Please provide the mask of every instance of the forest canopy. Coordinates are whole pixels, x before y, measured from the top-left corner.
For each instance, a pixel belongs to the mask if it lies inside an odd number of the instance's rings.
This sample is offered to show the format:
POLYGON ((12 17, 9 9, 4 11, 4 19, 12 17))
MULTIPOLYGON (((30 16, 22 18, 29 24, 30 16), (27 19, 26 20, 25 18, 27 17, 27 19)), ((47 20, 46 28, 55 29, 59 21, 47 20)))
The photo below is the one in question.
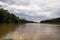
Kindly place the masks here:
POLYGON ((3 7, 2 9, 0 5, 0 23, 25 23, 27 21, 25 19, 21 19, 13 14, 14 13, 9 13, 8 10, 4 10, 3 7))

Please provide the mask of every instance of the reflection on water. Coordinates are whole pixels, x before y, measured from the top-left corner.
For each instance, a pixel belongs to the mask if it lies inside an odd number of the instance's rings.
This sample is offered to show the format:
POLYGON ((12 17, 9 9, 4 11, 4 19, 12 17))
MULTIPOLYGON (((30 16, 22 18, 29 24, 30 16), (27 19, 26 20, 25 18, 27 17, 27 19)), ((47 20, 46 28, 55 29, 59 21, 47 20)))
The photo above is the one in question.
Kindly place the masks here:
MULTIPOLYGON (((14 27, 12 28, 14 31, 13 32, 10 32, 10 31, 9 32, 5 34, 6 35, 1 38, 1 40, 8 39, 10 38, 10 39, 13 39, 13 40, 60 40, 60 25, 52 25, 52 24, 27 23, 27 24, 22 25, 22 26, 21 25, 14 25, 12 27, 14 27), (17 28, 15 28, 16 26, 17 28), (15 30, 13 28, 15 28, 15 30), (21 26, 21 27, 20 26, 21 26)), ((9 26, 11 27, 10 25, 9 26)), ((7 27, 7 26, 5 25, 7 27)), ((5 28, 4 28, 5 29, 5 28)), ((9 30, 9 29, 8 29, 9 30)), ((1 31, 1 30, 0 30, 1 31)))
POLYGON ((9 32, 14 31, 14 29, 18 27, 19 24, 0 24, 0 38, 9 32))

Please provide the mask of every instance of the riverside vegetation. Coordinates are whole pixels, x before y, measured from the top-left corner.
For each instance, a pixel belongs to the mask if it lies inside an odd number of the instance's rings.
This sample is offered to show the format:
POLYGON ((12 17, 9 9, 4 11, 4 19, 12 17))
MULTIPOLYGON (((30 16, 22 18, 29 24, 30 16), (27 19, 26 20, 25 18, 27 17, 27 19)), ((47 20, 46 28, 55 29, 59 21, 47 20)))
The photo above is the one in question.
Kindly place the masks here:
POLYGON ((60 17, 58 18, 51 19, 45 20, 43 20, 39 23, 49 23, 56 24, 60 24, 60 17))
POLYGON ((13 14, 14 13, 9 13, 8 10, 4 10, 3 8, 0 8, 0 23, 33 23, 33 21, 29 21, 24 19, 21 19, 13 14))

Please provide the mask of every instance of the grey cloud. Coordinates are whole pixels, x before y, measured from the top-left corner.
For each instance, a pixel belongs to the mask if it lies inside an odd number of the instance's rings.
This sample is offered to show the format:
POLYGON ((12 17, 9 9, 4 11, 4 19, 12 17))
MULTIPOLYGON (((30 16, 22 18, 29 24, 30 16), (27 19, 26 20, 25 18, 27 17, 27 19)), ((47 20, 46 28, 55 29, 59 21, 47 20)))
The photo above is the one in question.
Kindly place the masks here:
POLYGON ((24 6, 30 5, 29 1, 27 0, 0 0, 1 1, 9 4, 20 5, 26 5, 24 6))
MULTIPOLYGON (((30 19, 30 20, 37 20, 38 19, 38 20, 45 20, 45 19, 49 19, 50 17, 46 16, 44 13, 46 12, 51 12, 52 15, 51 16, 52 19, 53 17, 60 17, 60 5, 58 4, 58 2, 56 4, 52 2, 49 2, 49 3, 48 2, 43 3, 43 2, 39 2, 39 0, 35 0, 38 1, 38 2, 34 2, 34 0, 31 0, 31 1, 33 1, 32 3, 30 3, 30 0, 0 0, 2 2, 7 4, 2 4, 3 8, 5 8, 10 11, 9 12, 14 13, 17 16, 21 17, 21 18, 30 19), (32 7, 34 6, 36 7, 35 5, 36 5, 41 8, 41 9, 38 10, 22 10, 22 9, 16 9, 9 7, 10 5, 18 5, 20 6, 22 5, 27 7, 27 6, 30 6, 31 4, 35 4, 32 7), (34 14, 34 16, 29 14, 34 14), (50 3, 53 3, 54 5, 51 4, 50 3), (57 4, 59 5, 57 6, 57 4), (40 13, 39 15, 38 13, 40 13), (8 5, 5 5, 8 4, 8 5), (33 2, 34 2, 34 3, 33 2), (37 4, 36 4, 37 3, 37 4), (9 6, 8 5, 9 5, 9 6), (42 10, 42 11, 41 11, 42 10)), ((57 0, 53 0, 53 1, 57 1, 57 0)), ((50 1, 50 0, 49 0, 50 1)), ((46 13, 47 14, 47 13, 46 13)))
MULTIPOLYGON (((27 10, 27 12, 23 11, 22 11, 19 13, 14 14, 22 18, 33 20, 38 20, 36 19, 42 20, 47 19, 49 18, 43 15, 38 15, 32 16, 25 14, 29 12, 27 10)), ((30 14, 31 13, 29 13, 29 14, 30 14)))
POLYGON ((59 16, 60 16, 60 8, 58 9, 57 9, 51 12, 55 13, 54 14, 54 15, 59 16))

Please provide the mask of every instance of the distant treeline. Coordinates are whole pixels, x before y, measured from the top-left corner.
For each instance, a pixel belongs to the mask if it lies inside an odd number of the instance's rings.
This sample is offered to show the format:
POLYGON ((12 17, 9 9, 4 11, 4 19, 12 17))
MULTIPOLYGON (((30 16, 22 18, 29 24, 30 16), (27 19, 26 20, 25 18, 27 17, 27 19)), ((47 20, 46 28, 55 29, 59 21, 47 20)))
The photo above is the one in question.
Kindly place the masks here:
POLYGON ((32 22, 34 21, 28 21, 24 19, 20 19, 20 18, 15 16, 13 13, 9 13, 8 10, 4 10, 3 8, 0 8, 0 23, 23 23, 32 22))
POLYGON ((55 19, 43 20, 39 23, 49 23, 60 24, 60 18, 53 18, 55 19))

